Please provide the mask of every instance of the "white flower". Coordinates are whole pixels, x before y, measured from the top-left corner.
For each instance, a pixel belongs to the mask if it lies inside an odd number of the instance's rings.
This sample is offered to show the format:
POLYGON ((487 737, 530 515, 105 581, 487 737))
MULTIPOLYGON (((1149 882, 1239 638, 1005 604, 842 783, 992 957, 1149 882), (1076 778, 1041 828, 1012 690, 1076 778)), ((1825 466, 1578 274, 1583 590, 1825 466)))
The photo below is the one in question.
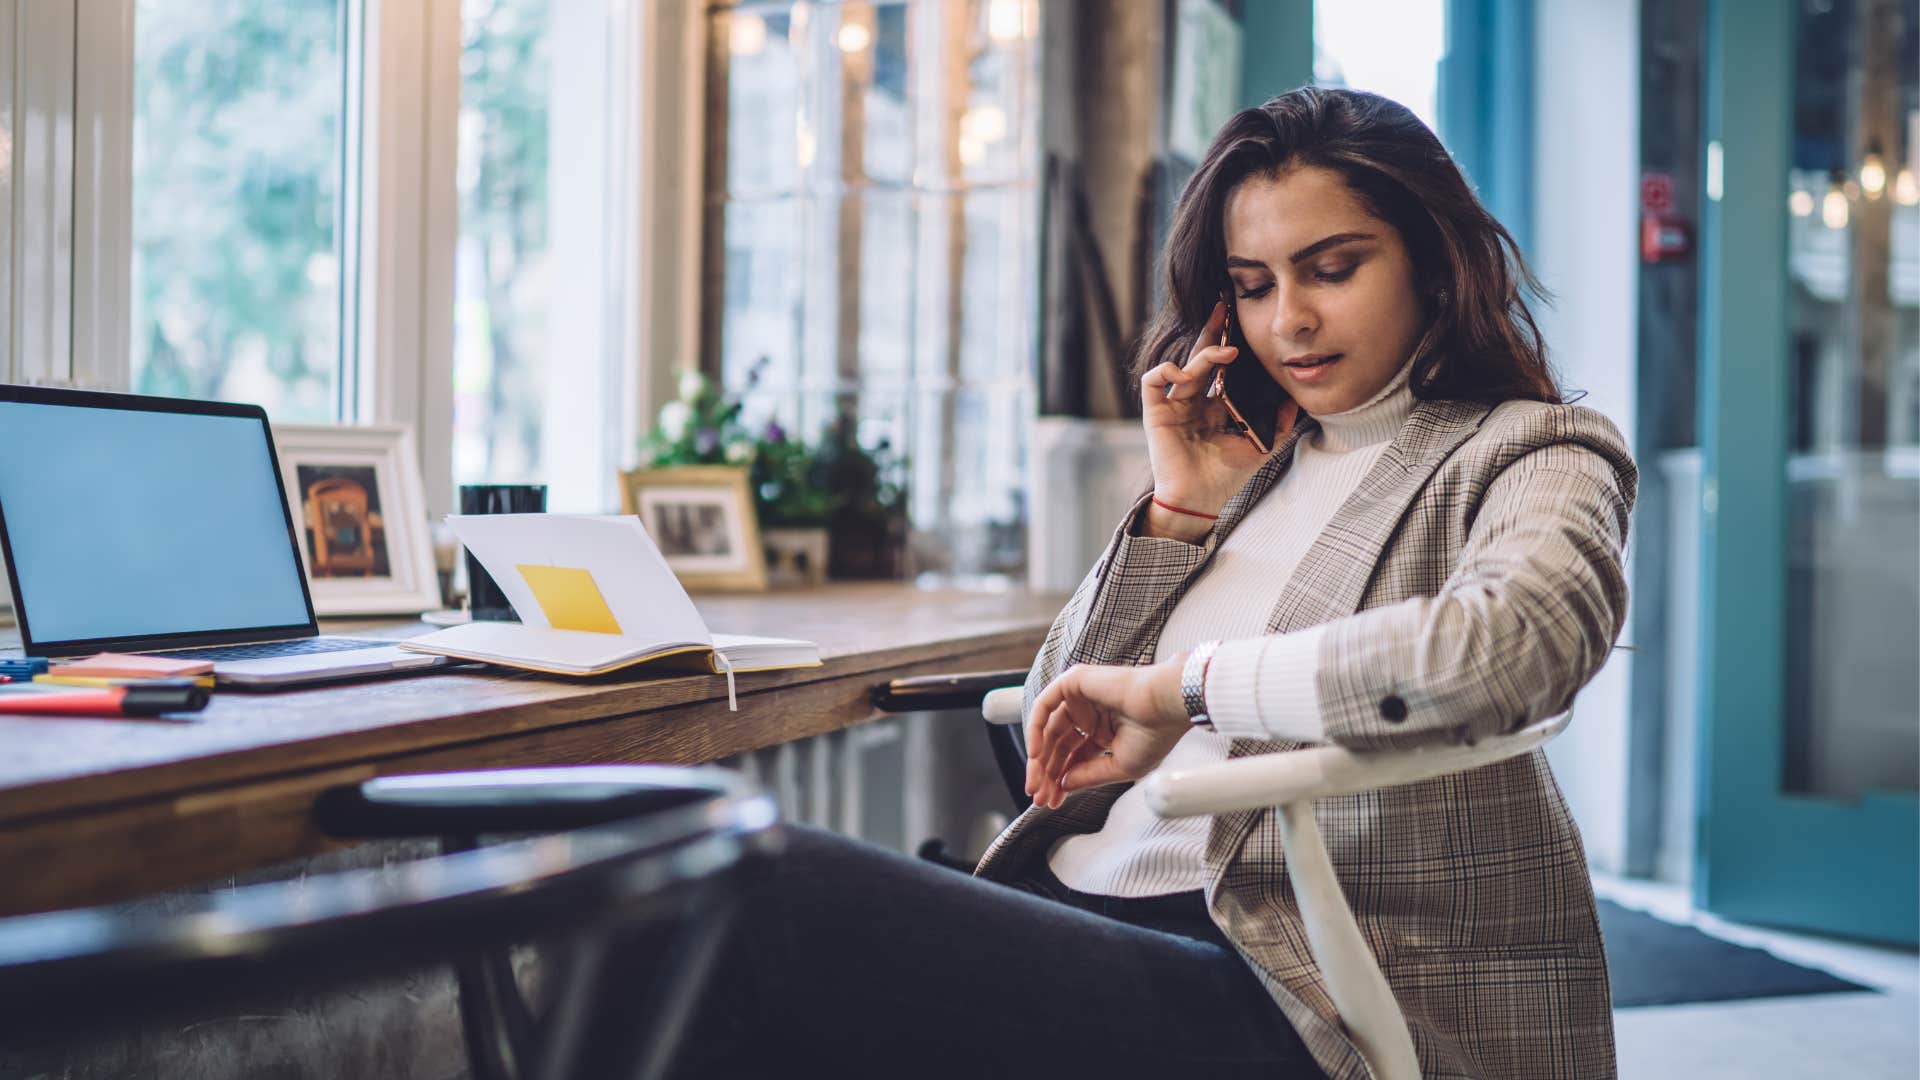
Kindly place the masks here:
POLYGON ((752 443, 742 440, 729 443, 725 449, 725 460, 730 464, 743 464, 751 460, 753 453, 752 443))
POLYGON ((685 436, 692 412, 690 406, 683 401, 671 401, 661 408, 658 421, 659 430, 663 437, 671 442, 677 442, 685 436))
POLYGON ((688 370, 680 376, 678 384, 678 393, 681 401, 690 401, 697 397, 705 388, 707 383, 703 374, 697 370, 688 370))

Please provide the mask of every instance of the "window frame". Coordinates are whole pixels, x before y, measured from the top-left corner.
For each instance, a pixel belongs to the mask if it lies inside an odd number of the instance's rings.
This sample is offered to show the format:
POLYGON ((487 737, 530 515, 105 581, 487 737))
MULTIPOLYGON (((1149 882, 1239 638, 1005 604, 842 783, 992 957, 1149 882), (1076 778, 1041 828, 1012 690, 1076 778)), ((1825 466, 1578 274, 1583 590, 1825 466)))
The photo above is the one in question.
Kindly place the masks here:
POLYGON ((9 138, 11 159, 7 178, 0 179, 0 200, 6 211, 0 293, 4 298, 0 319, 5 355, 1 368, 12 382, 45 385, 78 385, 73 361, 75 201, 74 153, 76 0, 0 0, 0 55, 9 69, 0 81, 0 123, 9 138))
MULTIPOLYGON (((459 229, 456 171, 460 81, 460 0, 348 0, 346 130, 342 185, 342 267, 347 276, 341 314, 343 424, 409 424, 417 431, 429 513, 436 517, 453 509, 452 436, 455 247, 459 229)), ((12 165, 0 182, 0 377, 5 380, 125 391, 130 380, 133 85, 136 0, 0 0, 0 60, 14 67, 0 82, 0 130, 13 134, 21 117, 34 126, 12 140, 12 165)), ((672 396, 678 372, 697 363, 701 283, 696 260, 646 258, 646 252, 698 251, 705 50, 700 0, 628 0, 608 6, 611 31, 628 61, 609 106, 636 135, 621 147, 622 204, 612 214, 619 235, 609 242, 609 279, 622 295, 619 324, 609 328, 607 390, 614 399, 604 443, 611 464, 625 467, 647 417, 672 396)))

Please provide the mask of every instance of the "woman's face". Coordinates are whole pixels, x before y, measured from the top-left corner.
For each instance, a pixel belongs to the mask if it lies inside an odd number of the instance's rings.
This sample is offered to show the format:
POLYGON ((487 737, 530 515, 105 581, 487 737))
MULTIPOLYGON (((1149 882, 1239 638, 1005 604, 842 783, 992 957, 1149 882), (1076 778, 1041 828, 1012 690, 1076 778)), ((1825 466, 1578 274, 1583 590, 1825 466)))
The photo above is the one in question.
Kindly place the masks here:
POLYGON ((1252 178, 1239 185, 1228 198, 1225 216, 1227 268, 1233 284, 1236 321, 1260 363, 1308 414, 1337 413, 1359 406, 1379 392, 1410 357, 1425 327, 1411 259, 1397 230, 1371 213, 1338 174, 1321 166, 1290 169, 1277 178, 1252 178))

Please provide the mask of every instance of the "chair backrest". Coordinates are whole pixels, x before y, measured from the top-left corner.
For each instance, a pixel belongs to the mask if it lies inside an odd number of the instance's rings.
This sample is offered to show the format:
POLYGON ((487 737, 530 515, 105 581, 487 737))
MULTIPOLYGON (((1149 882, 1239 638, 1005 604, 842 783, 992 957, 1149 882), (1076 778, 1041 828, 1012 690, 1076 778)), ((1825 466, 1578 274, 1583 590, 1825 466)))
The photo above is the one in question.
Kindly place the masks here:
MULTIPOLYGON (((606 820, 609 814, 637 815, 564 833, 531 837, 404 864, 237 888, 192 898, 185 909, 158 915, 110 906, 0 919, 0 1026, 11 1033, 95 1029, 108 1019, 133 1019, 283 990, 291 980, 307 986, 482 956, 500 960, 486 969, 499 974, 509 945, 556 933, 605 938, 705 909, 723 914, 732 880, 750 857, 776 848, 774 803, 726 771, 634 766, 580 769, 568 799, 565 769, 546 769, 523 785, 511 782, 516 770, 460 776, 489 778, 496 790, 518 790, 521 818, 497 809, 492 819, 459 816, 460 797, 472 806, 472 791, 433 777, 375 780, 368 806, 401 803, 400 819, 377 831, 393 833, 406 828, 468 835, 512 827, 562 804, 575 821, 606 820)), ((489 1064, 473 1063, 478 1076, 521 1075, 544 1078, 658 1074, 665 1068, 635 1070, 633 1061, 607 1062, 607 1046, 632 1054, 636 1017, 588 1018, 600 972, 588 967, 560 978, 553 1021, 489 1064)), ((470 1042, 500 1039, 500 1033, 472 1031, 474 1014, 464 1001, 470 1042)), ((725 920, 701 918, 707 933, 725 920)))
POLYGON ((1157 815, 1166 818, 1225 813, 1390 787, 1463 771, 1532 751, 1563 731, 1572 715, 1570 710, 1507 734, 1461 743, 1402 750, 1354 750, 1332 745, 1306 747, 1282 754, 1254 755, 1195 769, 1153 772, 1141 781, 1147 803, 1157 815))
POLYGON ((1272 807, 1303 926, 1330 998, 1372 1074, 1380 1080, 1419 1080, 1419 1064, 1403 1014, 1352 914, 1326 850, 1313 811, 1313 800, 1411 783, 1488 764, 1534 750, 1566 728, 1572 710, 1509 733, 1466 743, 1401 750, 1352 750, 1337 746, 1308 747, 1285 753, 1251 756, 1189 770, 1156 771, 1141 782, 1147 803, 1160 817, 1171 818, 1272 807))

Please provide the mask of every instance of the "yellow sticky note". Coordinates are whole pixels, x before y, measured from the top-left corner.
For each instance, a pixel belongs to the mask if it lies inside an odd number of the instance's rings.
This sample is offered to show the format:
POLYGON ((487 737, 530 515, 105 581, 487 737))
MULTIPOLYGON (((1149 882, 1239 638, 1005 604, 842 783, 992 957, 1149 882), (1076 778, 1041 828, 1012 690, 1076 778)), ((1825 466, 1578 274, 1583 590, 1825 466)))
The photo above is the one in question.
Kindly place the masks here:
POLYGON ((553 628, 615 634, 622 632, 590 572, 584 569, 520 564, 516 566, 533 593, 553 628))

